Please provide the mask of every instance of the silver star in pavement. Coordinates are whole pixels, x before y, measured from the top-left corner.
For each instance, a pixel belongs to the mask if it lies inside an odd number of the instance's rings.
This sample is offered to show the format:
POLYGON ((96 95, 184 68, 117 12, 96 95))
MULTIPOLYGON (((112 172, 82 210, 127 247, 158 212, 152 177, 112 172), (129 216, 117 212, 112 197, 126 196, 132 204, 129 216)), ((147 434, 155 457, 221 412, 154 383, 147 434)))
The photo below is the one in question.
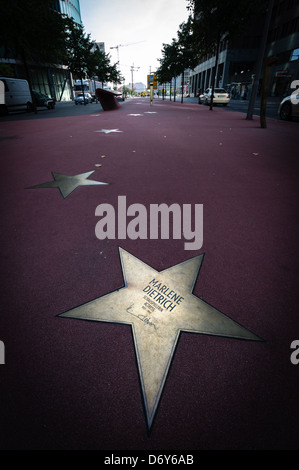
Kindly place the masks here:
POLYGON ((260 338, 193 294, 193 290, 204 255, 197 256, 160 272, 146 264, 123 249, 119 248, 120 257, 124 280, 124 287, 58 315, 60 317, 99 322, 109 322, 130 325, 132 329, 137 361, 145 406, 148 426, 150 428, 152 424, 181 331, 186 332, 255 341, 262 341, 260 338))
POLYGON ((102 129, 98 131, 93 131, 96 132, 104 133, 106 134, 113 133, 124 132, 119 130, 119 129, 102 129))
POLYGON ((107 185, 110 183, 101 182, 92 180, 88 180, 89 176, 94 173, 94 170, 86 173, 71 176, 53 172, 52 171, 53 181, 43 183, 33 186, 24 189, 52 188, 58 188, 63 198, 65 198, 71 194, 76 188, 80 186, 101 185, 107 185))

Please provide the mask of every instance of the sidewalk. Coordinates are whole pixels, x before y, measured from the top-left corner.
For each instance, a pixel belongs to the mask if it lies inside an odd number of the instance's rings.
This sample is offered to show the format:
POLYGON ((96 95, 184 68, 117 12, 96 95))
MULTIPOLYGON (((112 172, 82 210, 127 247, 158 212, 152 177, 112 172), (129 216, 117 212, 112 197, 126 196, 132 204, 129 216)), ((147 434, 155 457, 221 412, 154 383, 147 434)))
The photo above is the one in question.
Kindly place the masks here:
MULTIPOLYGON (((270 97, 270 95, 267 99, 267 103, 270 104, 275 104, 279 105, 283 98, 279 97, 270 97)), ((190 103, 198 104, 198 97, 191 97, 184 96, 183 98, 183 102, 190 103)), ((236 102, 249 103, 249 100, 239 99, 231 99, 231 102, 236 102)), ((259 105, 260 103, 260 97, 257 97, 254 104, 259 105)), ((176 95, 176 101, 181 102, 181 95, 177 94, 179 95, 176 95)), ((168 101, 169 101, 169 96, 168 96, 163 100, 168 101)), ((163 101, 162 97, 157 98, 163 101)), ((173 94, 172 96, 172 102, 173 100, 173 94)))
POLYGON ((94 114, 68 117, 0 123, 3 182, 1 186, 2 216, 1 244, 2 250, 2 314, 0 320, 0 339, 6 347, 6 364, 2 366, 0 383, 2 427, 1 445, 5 449, 67 449, 159 450, 248 449, 298 449, 299 421, 298 396, 299 382, 298 367, 290 362, 291 342, 298 339, 297 287, 298 273, 298 227, 297 223, 298 169, 296 124, 270 120, 267 129, 260 129, 258 117, 249 122, 238 113, 184 103, 155 100, 134 99, 123 103, 118 111, 102 112, 94 106, 94 114), (204 260, 193 294, 265 340, 260 343, 207 335, 181 333, 151 434, 147 431, 131 329, 127 325, 82 321, 57 317, 61 313, 123 287, 124 283, 118 251, 119 246, 159 272, 204 252, 204 260), (151 204, 203 205, 203 246, 199 251, 185 251, 183 239, 112 239, 100 240, 95 237, 96 208, 103 203, 115 207, 116 224, 119 196, 126 196, 127 207, 138 202, 149 210, 151 204), (77 175, 92 171, 91 180, 110 184, 78 187, 65 199, 56 188, 24 189, 53 180, 52 172, 68 175, 77 175))

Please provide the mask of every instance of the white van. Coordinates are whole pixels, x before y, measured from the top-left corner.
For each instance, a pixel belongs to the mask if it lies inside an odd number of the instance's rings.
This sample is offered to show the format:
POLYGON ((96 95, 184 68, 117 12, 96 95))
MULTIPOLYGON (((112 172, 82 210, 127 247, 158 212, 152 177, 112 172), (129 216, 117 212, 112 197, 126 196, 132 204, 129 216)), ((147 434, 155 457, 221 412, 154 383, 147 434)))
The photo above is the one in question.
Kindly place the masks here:
MULTIPOLYGON (((4 104, 3 102, 3 98, 0 102, 0 114, 6 114, 10 111, 16 111, 21 109, 32 110, 32 100, 28 82, 23 79, 8 78, 4 77, 0 77, 0 81, 4 82, 4 104)), ((3 85, 0 87, 3 88, 3 85)))

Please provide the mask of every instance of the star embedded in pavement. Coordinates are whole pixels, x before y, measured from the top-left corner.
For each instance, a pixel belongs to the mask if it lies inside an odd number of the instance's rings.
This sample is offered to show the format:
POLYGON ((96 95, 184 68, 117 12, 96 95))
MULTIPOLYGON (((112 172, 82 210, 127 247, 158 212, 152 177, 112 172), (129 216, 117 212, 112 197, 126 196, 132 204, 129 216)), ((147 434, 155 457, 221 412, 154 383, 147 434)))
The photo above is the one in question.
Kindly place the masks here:
POLYGON ((119 248, 124 280, 124 287, 120 289, 58 315, 62 317, 101 322, 112 322, 131 325, 144 401, 148 426, 150 428, 154 418, 180 333, 187 332, 249 340, 262 341, 261 339, 193 294, 193 290, 204 255, 200 255, 160 272, 152 268, 123 249, 119 248))
POLYGON ((128 114, 128 116, 143 116, 143 114, 128 114))
POLYGON ((93 131, 96 132, 104 133, 106 134, 120 132, 124 132, 119 130, 119 129, 102 129, 98 131, 93 131))
POLYGON ((94 170, 86 173, 71 176, 58 173, 52 172, 52 175, 54 179, 53 181, 47 182, 37 185, 26 188, 27 189, 50 188, 58 188, 63 198, 65 198, 71 194, 76 188, 80 186, 99 185, 107 185, 110 183, 101 182, 92 180, 88 180, 89 176, 94 173, 94 170))

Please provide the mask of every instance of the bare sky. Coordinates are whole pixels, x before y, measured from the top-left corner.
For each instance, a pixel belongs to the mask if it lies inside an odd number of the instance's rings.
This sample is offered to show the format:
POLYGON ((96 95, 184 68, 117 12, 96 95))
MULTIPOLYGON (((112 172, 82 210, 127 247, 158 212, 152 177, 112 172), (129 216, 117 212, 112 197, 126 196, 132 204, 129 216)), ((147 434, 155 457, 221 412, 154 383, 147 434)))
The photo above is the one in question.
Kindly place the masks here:
POLYGON ((105 43, 105 52, 111 54, 111 63, 117 63, 118 57, 116 46, 118 46, 121 73, 125 78, 125 83, 129 85, 132 81, 131 69, 134 65, 133 77, 134 83, 139 82, 147 83, 147 75, 159 66, 158 58, 161 58, 161 52, 163 43, 169 44, 177 36, 177 32, 181 23, 187 20, 189 13, 187 9, 188 0, 80 0, 81 15, 86 34, 90 33, 92 40, 105 43))

